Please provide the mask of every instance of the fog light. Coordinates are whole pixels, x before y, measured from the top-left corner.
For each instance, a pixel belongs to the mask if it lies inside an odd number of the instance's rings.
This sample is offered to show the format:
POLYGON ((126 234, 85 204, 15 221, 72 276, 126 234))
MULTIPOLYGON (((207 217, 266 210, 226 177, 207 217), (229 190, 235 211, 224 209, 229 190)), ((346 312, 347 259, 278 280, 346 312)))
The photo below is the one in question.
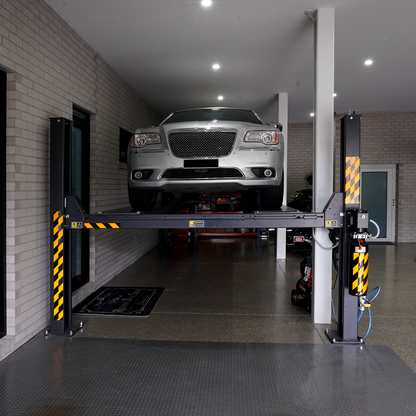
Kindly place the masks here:
POLYGON ((264 172, 263 171, 265 177, 270 177, 274 174, 273 173, 271 169, 265 169, 264 172))
POLYGON ((134 175, 133 175, 135 179, 141 179, 143 176, 142 172, 138 171, 134 172, 134 175))

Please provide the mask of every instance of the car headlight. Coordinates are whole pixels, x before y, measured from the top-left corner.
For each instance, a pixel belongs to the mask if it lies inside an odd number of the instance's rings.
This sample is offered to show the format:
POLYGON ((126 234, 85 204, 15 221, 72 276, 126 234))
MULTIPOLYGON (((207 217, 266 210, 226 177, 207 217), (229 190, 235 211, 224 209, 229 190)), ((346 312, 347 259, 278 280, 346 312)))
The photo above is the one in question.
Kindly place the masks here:
POLYGON ((274 131, 250 131, 248 132, 247 132, 244 138, 245 143, 246 142, 261 142, 267 145, 278 144, 279 142, 279 136, 278 132, 274 131))
POLYGON ((147 133, 145 134, 134 134, 132 138, 132 147, 142 147, 149 144, 159 144, 161 143, 161 139, 159 134, 157 133, 147 133))

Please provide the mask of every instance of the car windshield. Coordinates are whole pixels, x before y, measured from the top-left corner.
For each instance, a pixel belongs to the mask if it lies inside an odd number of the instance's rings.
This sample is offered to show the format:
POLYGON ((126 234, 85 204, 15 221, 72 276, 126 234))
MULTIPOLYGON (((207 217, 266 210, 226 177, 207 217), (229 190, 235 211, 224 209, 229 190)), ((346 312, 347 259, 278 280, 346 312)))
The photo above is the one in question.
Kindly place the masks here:
POLYGON ((181 111, 173 113, 160 124, 176 123, 179 122, 202 121, 224 120, 231 121, 245 122, 257 124, 263 124, 259 118, 255 114, 255 113, 249 110, 239 109, 216 108, 212 109, 200 109, 181 111))

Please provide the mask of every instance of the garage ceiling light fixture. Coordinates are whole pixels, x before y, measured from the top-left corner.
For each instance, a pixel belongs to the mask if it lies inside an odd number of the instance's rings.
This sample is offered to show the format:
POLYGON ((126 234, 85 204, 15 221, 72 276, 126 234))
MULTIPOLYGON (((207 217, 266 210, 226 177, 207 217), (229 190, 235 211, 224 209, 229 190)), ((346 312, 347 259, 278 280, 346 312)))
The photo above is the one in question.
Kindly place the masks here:
POLYGON ((224 98, 221 94, 219 97, 218 95, 218 100, 220 100, 220 101, 224 99, 224 98))
POLYGON ((214 63, 216 64, 213 64, 212 68, 215 70, 217 70, 221 67, 220 66, 218 63, 214 63))
POLYGON ((201 2, 202 6, 207 7, 211 6, 212 5, 212 1, 210 0, 202 0, 201 2))
POLYGON ((368 59, 364 62, 366 66, 369 66, 373 64, 373 61, 370 59, 368 59))

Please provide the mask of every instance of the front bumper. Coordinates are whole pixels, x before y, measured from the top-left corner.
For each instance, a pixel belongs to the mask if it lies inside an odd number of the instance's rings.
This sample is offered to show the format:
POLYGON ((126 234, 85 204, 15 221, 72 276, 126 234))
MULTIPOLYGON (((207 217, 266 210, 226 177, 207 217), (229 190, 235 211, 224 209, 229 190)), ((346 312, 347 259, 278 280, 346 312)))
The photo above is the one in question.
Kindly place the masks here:
POLYGON ((155 151, 131 149, 128 156, 129 160, 129 186, 136 189, 149 190, 163 190, 183 192, 228 191, 241 191, 275 186, 281 184, 283 173, 283 152, 278 149, 263 148, 245 149, 234 150, 229 156, 213 159, 197 159, 201 160, 218 160, 218 171, 230 169, 240 173, 242 177, 215 177, 215 168, 210 168, 209 177, 203 178, 206 168, 192 168, 198 171, 198 178, 179 179, 175 178, 162 178, 168 169, 190 169, 184 167, 184 160, 176 157, 166 150, 155 151), (258 177, 253 173, 252 168, 273 168, 275 173, 273 177, 258 177), (151 170, 152 174, 146 179, 134 179, 132 175, 136 170, 151 170))

